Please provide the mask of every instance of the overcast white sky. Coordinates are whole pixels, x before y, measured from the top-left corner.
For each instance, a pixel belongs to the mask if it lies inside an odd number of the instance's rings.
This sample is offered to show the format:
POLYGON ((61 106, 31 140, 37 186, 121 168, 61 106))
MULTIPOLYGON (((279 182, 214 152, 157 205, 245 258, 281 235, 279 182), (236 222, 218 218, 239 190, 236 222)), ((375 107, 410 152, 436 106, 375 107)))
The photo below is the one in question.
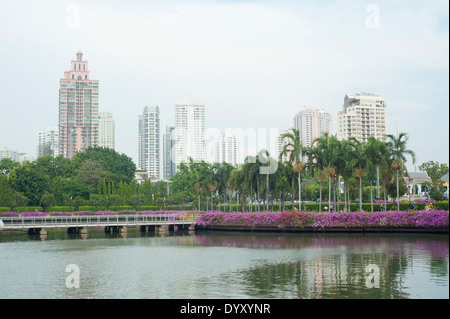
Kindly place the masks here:
POLYGON ((337 113, 341 110, 345 93, 374 92, 385 98, 387 105, 387 133, 407 132, 410 137, 409 147, 418 154, 418 165, 429 160, 449 162, 449 1, 225 1, 182 0, 178 1, 75 1, 49 0, 33 1, 1 0, 0 5, 0 57, 2 64, 0 75, 0 145, 36 156, 37 133, 58 122, 58 99, 59 81, 80 49, 89 63, 92 78, 100 81, 100 111, 112 112, 116 123, 116 150, 131 157, 137 162, 138 145, 137 141, 138 117, 145 105, 160 107, 162 126, 174 124, 175 103, 185 100, 196 100, 206 105, 206 125, 214 130, 245 129, 265 131, 269 135, 271 128, 282 130, 292 127, 294 114, 305 105, 326 109, 333 115, 333 134, 337 128, 337 113))

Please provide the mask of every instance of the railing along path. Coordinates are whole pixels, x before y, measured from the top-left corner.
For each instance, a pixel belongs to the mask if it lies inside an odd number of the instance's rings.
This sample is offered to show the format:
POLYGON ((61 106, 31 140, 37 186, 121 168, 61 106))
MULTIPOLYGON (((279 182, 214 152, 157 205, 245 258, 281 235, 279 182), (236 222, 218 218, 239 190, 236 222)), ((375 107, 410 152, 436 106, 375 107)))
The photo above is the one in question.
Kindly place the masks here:
POLYGON ((109 227, 120 226, 142 226, 174 224, 179 225, 190 225, 195 223, 199 217, 199 213, 183 213, 181 214, 171 213, 165 214, 109 215, 84 215, 62 216, 44 216, 22 217, 0 217, 4 225, 3 230, 38 228, 53 228, 76 227, 100 227, 105 226, 109 227))

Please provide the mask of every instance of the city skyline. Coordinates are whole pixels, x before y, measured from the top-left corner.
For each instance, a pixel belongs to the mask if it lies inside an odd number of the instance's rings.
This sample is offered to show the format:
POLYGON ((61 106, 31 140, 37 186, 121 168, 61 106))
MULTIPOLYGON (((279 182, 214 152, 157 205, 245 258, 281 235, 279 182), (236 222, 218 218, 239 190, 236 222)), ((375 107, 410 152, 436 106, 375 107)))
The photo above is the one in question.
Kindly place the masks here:
POLYGON ((333 134, 336 134, 338 113, 342 108, 342 100, 346 93, 374 92, 386 99, 386 133, 407 132, 410 138, 408 147, 417 153, 417 166, 426 161, 448 162, 448 2, 436 1, 426 4, 414 2, 407 7, 383 1, 378 2, 378 16, 363 2, 328 2, 324 4, 307 4, 302 2, 212 1, 172 2, 164 6, 153 0, 149 5, 131 1, 126 6, 115 2, 111 7, 79 0, 73 5, 48 1, 49 6, 41 6, 31 2, 24 6, 6 1, 2 5, 0 24, 5 31, 0 37, 3 49, 0 56, 9 62, 0 76, 3 93, 0 146, 31 154, 36 152, 38 132, 57 123, 58 80, 62 69, 67 69, 67 61, 78 51, 82 50, 100 84, 99 109, 111 111, 116 121, 116 150, 129 156, 137 163, 137 132, 136 117, 146 103, 160 106, 162 126, 174 126, 173 106, 178 100, 199 99, 206 105, 206 126, 223 132, 227 129, 288 129, 294 115, 305 105, 318 105, 333 116, 333 134), (41 37, 41 33, 61 40, 57 47, 41 37), (28 87, 29 94, 19 94, 19 83, 28 87), (144 34, 150 39, 144 45, 140 39, 144 34), (234 25, 227 19, 233 15, 234 25), (15 113, 24 110, 20 117, 15 113))

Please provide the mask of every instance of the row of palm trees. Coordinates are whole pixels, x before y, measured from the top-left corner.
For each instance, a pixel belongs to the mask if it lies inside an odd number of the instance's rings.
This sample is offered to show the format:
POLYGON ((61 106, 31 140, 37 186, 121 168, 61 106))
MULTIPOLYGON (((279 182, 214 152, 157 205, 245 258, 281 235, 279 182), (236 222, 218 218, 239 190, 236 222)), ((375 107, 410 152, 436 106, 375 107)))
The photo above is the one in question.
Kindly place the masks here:
MULTIPOLYGON (((264 209, 269 209, 269 196, 280 199, 281 209, 284 209, 285 197, 290 192, 291 202, 294 207, 294 188, 298 186, 299 211, 302 209, 302 175, 306 174, 311 177, 315 177, 319 184, 319 211, 322 211, 322 184, 328 179, 328 207, 331 207, 332 191, 333 184, 337 188, 341 179, 344 181, 345 210, 349 212, 350 194, 350 178, 355 177, 359 182, 359 207, 362 211, 362 180, 366 175, 370 180, 370 185, 372 190, 372 182, 375 178, 378 187, 380 177, 382 182, 381 188, 377 187, 377 198, 382 191, 386 200, 386 186, 394 182, 395 176, 397 184, 397 206, 399 210, 399 181, 409 154, 414 164, 416 158, 415 153, 407 148, 408 137, 407 133, 401 133, 397 136, 388 135, 381 141, 369 136, 367 143, 362 143, 353 138, 345 140, 338 140, 336 136, 325 133, 314 141, 311 147, 302 146, 299 130, 293 128, 287 133, 281 136, 284 145, 279 158, 274 160, 266 150, 261 151, 255 156, 247 156, 243 164, 236 167, 226 163, 217 163, 195 162, 191 159, 186 163, 182 163, 178 168, 178 172, 171 179, 171 186, 172 192, 188 191, 191 197, 197 197, 198 208, 200 209, 201 197, 206 197, 207 209, 214 209, 214 198, 221 197, 223 202, 228 197, 228 202, 232 203, 232 197, 236 197, 236 204, 242 204, 245 210, 245 204, 248 200, 257 202, 256 211, 262 209, 258 203, 264 203, 264 209)), ((251 204, 247 209, 251 211, 255 208, 251 204)), ((371 190, 371 200, 373 212, 373 196, 371 190)))
MULTIPOLYGON (((338 140, 336 136, 330 135, 326 132, 320 137, 314 140, 311 147, 306 147, 302 145, 298 129, 293 128, 290 132, 283 134, 281 138, 284 144, 280 157, 285 156, 298 175, 299 185, 299 200, 301 204, 301 171, 306 167, 316 176, 321 186, 324 177, 329 179, 329 207, 331 203, 331 180, 335 177, 342 177, 344 181, 344 192, 346 209, 348 209, 349 201, 349 178, 353 176, 359 180, 359 206, 362 211, 362 178, 368 174, 371 188, 374 177, 378 183, 380 174, 382 178, 382 189, 386 198, 386 188, 390 178, 395 171, 397 192, 397 206, 399 210, 399 172, 402 172, 409 154, 414 164, 416 160, 415 152, 407 148, 408 137, 407 133, 401 133, 396 136, 389 134, 381 141, 372 136, 368 137, 367 142, 363 143, 352 137, 345 140, 338 140)), ((373 210, 373 197, 371 192, 372 212, 373 210)))

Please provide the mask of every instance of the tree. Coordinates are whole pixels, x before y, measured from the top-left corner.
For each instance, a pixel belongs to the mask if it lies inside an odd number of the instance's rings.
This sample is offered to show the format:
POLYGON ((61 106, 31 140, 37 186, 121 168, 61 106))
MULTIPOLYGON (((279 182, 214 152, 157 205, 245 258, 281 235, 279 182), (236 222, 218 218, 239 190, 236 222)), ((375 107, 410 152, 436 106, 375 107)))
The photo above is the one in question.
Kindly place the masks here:
POLYGON ((317 170, 316 173, 318 181, 320 186, 319 194, 319 212, 321 212, 322 196, 322 184, 325 178, 325 175, 323 171, 317 170))
POLYGON ((44 211, 48 211, 49 208, 54 205, 55 201, 55 198, 53 194, 49 193, 44 193, 46 194, 42 195, 40 202, 40 204, 43 208, 44 211))
POLYGON ((314 162, 314 166, 318 169, 322 170, 329 183, 329 197, 328 195, 329 208, 331 205, 331 181, 334 176, 336 172, 336 168, 335 163, 337 159, 337 155, 336 153, 338 149, 337 145, 338 141, 335 136, 330 136, 327 131, 323 135, 313 141, 313 146, 310 150, 310 161, 314 162))
POLYGON ((303 160, 305 149, 301 143, 300 132, 298 129, 292 128, 290 132, 286 133, 281 136, 282 141, 286 139, 287 141, 282 150, 280 157, 283 155, 287 156, 289 162, 293 165, 293 169, 297 172, 298 176, 299 194, 299 211, 301 211, 301 173, 306 163, 303 160))
POLYGON ((38 170, 33 162, 26 162, 21 165, 13 169, 10 173, 10 179, 12 187, 18 192, 22 193, 25 197, 29 199, 29 204, 33 206, 37 206, 40 204, 41 196, 45 193, 50 191, 50 180, 48 176, 38 170))
POLYGON ((13 209, 16 207, 26 206, 29 200, 22 194, 14 190, 10 184, 7 176, 0 174, 0 206, 5 207, 10 207, 8 208, 13 209))
POLYGON ((94 161, 99 162, 102 167, 105 171, 109 172, 107 181, 115 181, 117 184, 121 181, 129 183, 134 179, 136 166, 130 157, 124 154, 121 154, 114 150, 106 147, 88 147, 84 152, 80 152, 72 157, 72 162, 75 168, 80 168, 85 161, 94 161))
POLYGON ((402 132, 396 136, 390 134, 386 135, 387 139, 387 146, 389 147, 391 158, 391 164, 393 169, 396 173, 397 191, 397 208, 399 211, 399 171, 403 171, 404 164, 407 160, 405 155, 409 155, 412 159, 413 165, 416 160, 416 156, 414 151, 407 149, 408 136, 407 133, 402 132))
POLYGON ((441 183, 439 183, 439 179, 448 172, 449 172, 449 168, 447 164, 443 163, 440 164, 439 162, 435 161, 427 161, 429 162, 422 163, 418 168, 422 171, 426 171, 428 175, 431 179, 433 185, 437 185, 441 183))
POLYGON ((92 188, 96 187, 100 180, 105 180, 109 178, 110 174, 103 167, 100 161, 94 160, 85 160, 80 166, 75 177, 75 181, 76 180, 87 185, 92 188))
POLYGON ((16 167, 20 166, 20 162, 16 162, 9 158, 2 158, 0 161, 0 174, 7 175, 16 167))
POLYGON ((68 178, 64 179, 62 179, 61 184, 62 195, 63 194, 67 194, 68 198, 73 199, 77 198, 75 197, 79 197, 85 200, 89 199, 90 194, 92 193, 92 189, 87 185, 81 182, 74 179, 68 178))
POLYGON ((357 143, 355 150, 355 157, 347 164, 354 169, 354 176, 359 179, 359 207, 362 212, 362 203, 363 199, 362 194, 362 179, 366 174, 367 171, 371 169, 371 163, 367 155, 366 150, 366 145, 361 143, 357 143))
POLYGON ((373 179, 377 176, 377 196, 378 194, 378 174, 380 165, 384 164, 386 150, 385 143, 376 139, 374 136, 370 136, 366 144, 365 151, 365 155, 369 164, 371 164, 369 168, 368 173, 370 181, 370 190, 371 210, 373 213, 373 204, 372 183, 373 179))
MULTIPOLYGON (((229 182, 229 187, 232 192, 239 192, 239 191, 242 187, 245 177, 243 173, 240 169, 233 169, 231 172, 229 182)), ((239 206, 239 201, 237 198, 237 203, 239 206)))

